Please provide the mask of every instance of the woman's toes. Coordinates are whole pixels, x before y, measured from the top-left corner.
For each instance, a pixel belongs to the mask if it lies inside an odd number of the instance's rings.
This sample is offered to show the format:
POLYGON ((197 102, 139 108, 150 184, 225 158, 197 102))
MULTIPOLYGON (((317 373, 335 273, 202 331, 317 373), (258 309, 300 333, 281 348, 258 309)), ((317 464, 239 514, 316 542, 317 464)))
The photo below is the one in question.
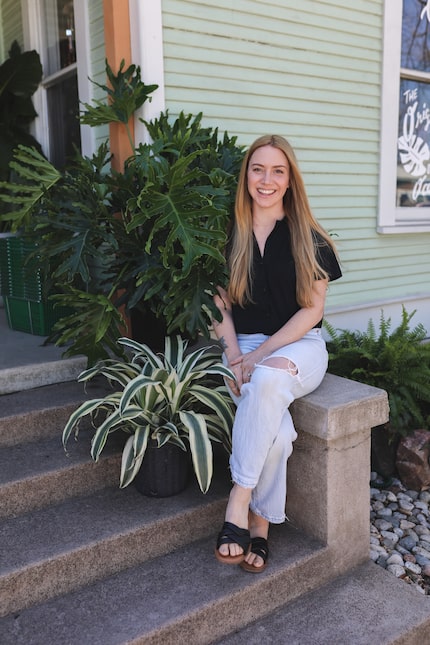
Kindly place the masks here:
POLYGON ((243 550, 238 544, 232 543, 228 544, 222 544, 219 548, 219 553, 223 556, 230 556, 232 557, 240 555, 243 553, 243 550))

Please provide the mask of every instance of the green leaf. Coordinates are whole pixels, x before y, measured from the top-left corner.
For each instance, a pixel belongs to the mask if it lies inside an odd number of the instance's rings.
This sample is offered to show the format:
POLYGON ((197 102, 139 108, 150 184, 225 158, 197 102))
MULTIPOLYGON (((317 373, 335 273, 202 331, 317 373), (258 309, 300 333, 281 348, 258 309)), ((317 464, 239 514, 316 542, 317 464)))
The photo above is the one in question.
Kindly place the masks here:
POLYGON ((150 430, 149 426, 137 428, 133 436, 129 437, 124 447, 122 456, 120 478, 120 488, 123 488, 129 485, 134 479, 141 466, 146 451, 150 430))
POLYGON ((188 431, 191 454, 195 473, 201 490, 205 494, 208 490, 212 479, 213 471, 213 455, 212 446, 208 436, 205 418, 202 414, 186 411, 181 411, 179 414, 181 421, 188 431))

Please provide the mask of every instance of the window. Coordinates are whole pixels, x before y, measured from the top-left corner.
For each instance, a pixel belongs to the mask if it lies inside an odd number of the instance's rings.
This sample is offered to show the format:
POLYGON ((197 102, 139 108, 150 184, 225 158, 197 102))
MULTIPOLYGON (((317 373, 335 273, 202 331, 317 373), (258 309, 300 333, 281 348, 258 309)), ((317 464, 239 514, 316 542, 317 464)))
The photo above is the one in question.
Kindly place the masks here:
POLYGON ((381 171, 378 231, 383 233, 430 232, 430 35, 430 0, 385 0, 383 92, 381 140, 381 171))
POLYGON ((90 95, 88 78, 89 74, 86 51, 88 20, 86 12, 86 3, 81 0, 24 0, 23 5, 24 28, 26 47, 39 51, 44 72, 42 84, 34 99, 36 110, 38 114, 35 136, 39 140, 46 155, 60 169, 74 152, 75 147, 87 154, 91 152, 92 141, 81 140, 81 128, 78 120, 79 108, 79 95, 82 101, 88 101, 90 95), (80 81, 78 94, 78 76, 80 81))
POLYGON ((79 112, 79 105, 77 77, 75 26, 73 0, 44 0, 45 10, 47 53, 47 66, 45 64, 43 86, 46 92, 49 126, 49 154, 51 162, 58 167, 64 166, 66 160, 73 155, 75 148, 80 150, 81 144, 79 123, 77 119, 79 112))

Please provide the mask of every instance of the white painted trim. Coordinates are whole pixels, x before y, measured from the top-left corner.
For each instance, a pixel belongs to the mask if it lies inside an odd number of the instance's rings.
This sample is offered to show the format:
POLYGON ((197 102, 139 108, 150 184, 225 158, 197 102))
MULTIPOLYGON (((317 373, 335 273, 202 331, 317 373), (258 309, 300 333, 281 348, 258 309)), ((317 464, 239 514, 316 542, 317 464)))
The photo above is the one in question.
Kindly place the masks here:
POLYGON ((380 177, 377 233, 386 234, 394 233, 398 234, 430 232, 430 208, 418 209, 414 207, 408 208, 396 208, 397 167, 397 150, 399 107, 401 49, 402 13, 402 0, 385 0, 384 10, 383 65, 381 119, 380 177))
MULTIPOLYGON (((46 46, 46 37, 43 18, 44 12, 43 4, 41 0, 23 0, 21 5, 23 25, 24 43, 26 49, 35 49, 39 54, 43 70, 47 69, 46 46)), ((49 125, 46 92, 41 85, 33 97, 33 101, 35 109, 38 115, 34 123, 33 134, 41 145, 45 155, 49 158, 50 149, 49 142, 49 125)))
POLYGON ((129 0, 131 45, 132 62, 140 67, 142 80, 147 84, 158 84, 158 88, 152 95, 152 100, 145 103, 135 116, 135 137, 136 143, 148 141, 148 133, 139 118, 143 118, 147 121, 159 116, 160 112, 165 111, 164 74, 163 39, 162 24, 162 5, 161 0, 129 0))
MULTIPOLYGON (((88 3, 86 0, 74 0, 74 10, 76 37, 76 53, 78 64, 78 74, 77 72, 79 98, 81 103, 91 103, 94 93, 93 85, 90 79, 92 76, 92 71, 90 67, 90 51, 91 53, 89 22, 88 3)), ((96 149, 96 141, 94 128, 85 125, 81 125, 81 146, 82 154, 86 156, 92 156, 96 149)))

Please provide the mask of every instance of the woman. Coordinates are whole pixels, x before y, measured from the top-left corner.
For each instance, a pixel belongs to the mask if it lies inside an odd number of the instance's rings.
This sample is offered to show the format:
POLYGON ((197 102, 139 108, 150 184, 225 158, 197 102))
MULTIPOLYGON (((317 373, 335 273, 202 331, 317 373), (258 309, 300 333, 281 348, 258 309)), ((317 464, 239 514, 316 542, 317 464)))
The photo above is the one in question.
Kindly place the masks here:
POLYGON ((282 523, 285 519, 287 461, 297 435, 288 409, 292 401, 313 391, 321 382, 327 369, 328 357, 321 329, 328 281, 338 279, 341 274, 332 240, 312 215, 293 149, 283 137, 267 135, 258 139, 252 144, 243 161, 237 188, 234 227, 227 251, 231 280, 227 290, 220 288, 215 300, 223 319, 214 323, 215 332, 223 347, 225 360, 237 379, 228 383, 237 408, 233 431, 233 444, 230 465, 233 483, 226 511, 225 522, 218 537, 215 554, 219 561, 229 564, 239 564, 247 571, 262 572, 267 564, 269 523, 282 523))

